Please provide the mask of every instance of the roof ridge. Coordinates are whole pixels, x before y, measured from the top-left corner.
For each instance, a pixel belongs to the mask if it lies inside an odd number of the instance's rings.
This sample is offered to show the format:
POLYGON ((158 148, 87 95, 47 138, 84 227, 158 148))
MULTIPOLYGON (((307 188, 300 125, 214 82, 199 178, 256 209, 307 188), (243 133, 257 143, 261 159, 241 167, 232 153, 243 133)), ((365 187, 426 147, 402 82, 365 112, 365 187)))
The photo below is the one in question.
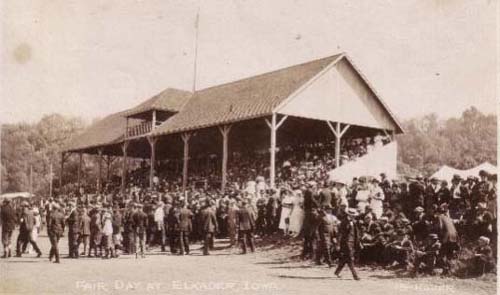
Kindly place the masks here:
POLYGON ((308 64, 312 64, 323 60, 332 59, 344 53, 342 52, 336 54, 328 56, 315 59, 286 67, 273 70, 255 75, 245 77, 240 79, 227 82, 220 84, 213 85, 208 87, 197 90, 193 93, 193 95, 197 93, 198 92, 205 91, 213 88, 231 85, 232 84, 240 82, 247 80, 258 78, 267 75, 274 74, 281 71, 289 70, 292 68, 303 66, 308 64))

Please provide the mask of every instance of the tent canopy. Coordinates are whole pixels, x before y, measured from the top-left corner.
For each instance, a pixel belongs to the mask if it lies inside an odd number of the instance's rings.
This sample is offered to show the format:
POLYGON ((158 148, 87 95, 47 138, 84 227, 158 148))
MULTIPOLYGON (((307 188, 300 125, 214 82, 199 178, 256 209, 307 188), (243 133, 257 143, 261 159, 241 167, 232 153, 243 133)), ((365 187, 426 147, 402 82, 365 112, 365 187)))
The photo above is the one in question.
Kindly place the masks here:
POLYGON ((7 193, 0 195, 0 199, 2 200, 6 199, 23 198, 32 198, 34 195, 28 192, 16 192, 12 193, 7 193))
POLYGON ((441 180, 446 180, 450 181, 453 177, 454 174, 458 175, 463 178, 470 176, 479 176, 479 171, 483 170, 491 174, 497 174, 497 167, 488 162, 486 162, 481 164, 476 167, 466 170, 462 170, 450 167, 446 165, 442 167, 436 172, 431 176, 441 180))

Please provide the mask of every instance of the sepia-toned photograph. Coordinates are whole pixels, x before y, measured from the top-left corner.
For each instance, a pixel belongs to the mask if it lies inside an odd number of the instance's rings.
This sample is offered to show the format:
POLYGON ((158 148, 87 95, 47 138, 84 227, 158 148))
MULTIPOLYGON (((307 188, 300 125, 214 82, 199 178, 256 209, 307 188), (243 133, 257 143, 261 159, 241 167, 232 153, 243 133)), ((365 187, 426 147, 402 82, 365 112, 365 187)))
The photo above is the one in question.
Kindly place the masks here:
POLYGON ((0 294, 160 294, 269 295, 310 294, 497 295, 497 207, 499 76, 500 4, 495 0, 53 0, 0 0, 0 165, 0 294))

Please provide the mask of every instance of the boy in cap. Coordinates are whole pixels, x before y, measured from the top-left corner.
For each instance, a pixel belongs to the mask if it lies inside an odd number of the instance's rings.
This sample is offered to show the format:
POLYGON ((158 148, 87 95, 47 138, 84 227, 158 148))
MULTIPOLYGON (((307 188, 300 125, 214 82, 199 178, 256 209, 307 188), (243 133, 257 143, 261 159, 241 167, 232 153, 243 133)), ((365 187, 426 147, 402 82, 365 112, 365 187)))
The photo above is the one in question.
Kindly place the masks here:
POLYGON ((479 245, 474 251, 474 256, 472 259, 472 275, 477 276, 481 276, 495 269, 495 262, 490 245, 490 239, 482 235, 478 240, 479 245))
POLYGON ((416 258, 413 273, 416 278, 423 264, 424 265, 423 269, 426 273, 430 274, 434 274, 434 269, 436 264, 437 258, 441 249, 441 243, 439 242, 439 238, 437 234, 431 233, 433 234, 429 234, 428 239, 427 245, 421 250, 415 251, 416 258))

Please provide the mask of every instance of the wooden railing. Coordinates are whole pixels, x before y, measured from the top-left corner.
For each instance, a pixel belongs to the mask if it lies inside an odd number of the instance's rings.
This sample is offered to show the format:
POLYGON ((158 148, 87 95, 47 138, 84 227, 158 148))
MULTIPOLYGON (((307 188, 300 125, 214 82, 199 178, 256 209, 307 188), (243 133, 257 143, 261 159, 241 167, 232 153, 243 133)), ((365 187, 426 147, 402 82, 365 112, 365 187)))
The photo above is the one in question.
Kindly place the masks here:
POLYGON ((152 128, 152 122, 151 121, 147 122, 144 122, 127 128, 127 137, 135 137, 143 135, 151 132, 152 128))
MULTIPOLYGON (((151 121, 147 121, 127 128, 127 137, 135 137, 143 135, 151 132, 152 130, 152 125, 153 125, 151 121)), ((164 122, 159 121, 155 122, 156 127, 162 124, 164 122)))

